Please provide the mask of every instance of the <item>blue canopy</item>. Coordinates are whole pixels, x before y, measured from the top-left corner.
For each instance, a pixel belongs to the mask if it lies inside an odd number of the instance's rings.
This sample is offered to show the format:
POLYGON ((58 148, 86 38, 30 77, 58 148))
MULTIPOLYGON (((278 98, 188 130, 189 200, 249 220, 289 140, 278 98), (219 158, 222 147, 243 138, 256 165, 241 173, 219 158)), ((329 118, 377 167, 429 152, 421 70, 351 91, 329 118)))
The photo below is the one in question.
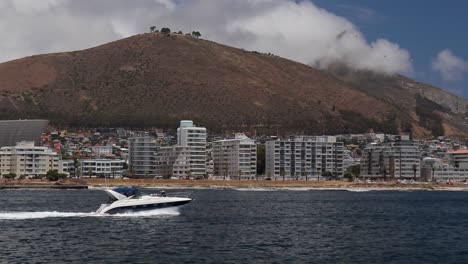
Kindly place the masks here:
POLYGON ((138 195, 142 194, 141 193, 138 189, 131 187, 121 187, 113 189, 113 191, 117 192, 127 197, 138 195))

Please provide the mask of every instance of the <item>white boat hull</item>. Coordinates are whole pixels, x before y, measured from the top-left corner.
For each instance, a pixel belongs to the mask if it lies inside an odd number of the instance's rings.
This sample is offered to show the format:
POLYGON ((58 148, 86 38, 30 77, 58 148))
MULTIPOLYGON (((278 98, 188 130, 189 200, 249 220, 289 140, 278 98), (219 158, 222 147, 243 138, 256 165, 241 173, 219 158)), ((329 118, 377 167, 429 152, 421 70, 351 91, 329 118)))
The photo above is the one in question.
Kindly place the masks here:
POLYGON ((162 208, 175 207, 183 205, 188 203, 192 201, 192 198, 172 197, 162 197, 146 196, 142 196, 144 197, 132 198, 132 197, 115 201, 111 204, 103 204, 97 211, 97 213, 104 214, 115 214, 133 212, 138 212, 158 209, 162 208))

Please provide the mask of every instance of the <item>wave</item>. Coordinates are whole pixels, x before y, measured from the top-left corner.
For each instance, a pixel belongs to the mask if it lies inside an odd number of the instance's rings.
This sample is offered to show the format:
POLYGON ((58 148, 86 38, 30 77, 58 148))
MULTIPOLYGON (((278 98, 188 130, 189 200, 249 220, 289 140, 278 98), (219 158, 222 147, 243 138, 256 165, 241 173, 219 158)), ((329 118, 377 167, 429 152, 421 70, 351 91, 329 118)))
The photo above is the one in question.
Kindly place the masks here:
POLYGON ((232 190, 241 191, 252 191, 256 192, 265 191, 276 191, 275 189, 271 188, 235 188, 232 190))
POLYGON ((350 192, 366 192, 373 191, 373 189, 363 188, 351 188, 347 189, 343 189, 350 192))
POLYGON ((32 219, 55 218, 64 218, 91 217, 148 217, 157 216, 180 215, 178 208, 164 208, 160 209, 138 212, 132 212, 117 214, 100 214, 93 212, 89 213, 79 212, 60 212, 54 211, 32 212, 0 212, 0 220, 21 220, 32 219))

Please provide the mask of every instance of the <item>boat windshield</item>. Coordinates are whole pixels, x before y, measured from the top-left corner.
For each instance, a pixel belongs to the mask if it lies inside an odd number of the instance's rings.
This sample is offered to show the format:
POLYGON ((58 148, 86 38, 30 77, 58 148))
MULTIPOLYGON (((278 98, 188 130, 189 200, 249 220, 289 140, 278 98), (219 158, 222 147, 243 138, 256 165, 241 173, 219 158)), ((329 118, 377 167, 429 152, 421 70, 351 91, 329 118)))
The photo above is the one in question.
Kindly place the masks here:
POLYGON ((137 196, 141 195, 141 193, 138 189, 130 187, 119 187, 112 190, 123 195, 127 197, 133 196, 137 196))

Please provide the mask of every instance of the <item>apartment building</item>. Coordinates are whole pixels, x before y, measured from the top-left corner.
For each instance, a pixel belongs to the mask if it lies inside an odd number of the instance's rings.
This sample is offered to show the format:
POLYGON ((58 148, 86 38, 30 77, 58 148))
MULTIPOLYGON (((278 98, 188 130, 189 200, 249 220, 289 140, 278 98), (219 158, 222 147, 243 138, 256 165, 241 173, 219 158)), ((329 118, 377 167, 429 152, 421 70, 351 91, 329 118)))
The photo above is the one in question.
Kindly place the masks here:
POLYGON ((328 176, 343 177, 343 156, 344 146, 342 142, 337 142, 336 137, 330 136, 294 136, 284 140, 275 140, 266 142, 266 176, 275 179, 283 177, 287 179, 308 179, 312 176, 319 176, 324 175, 328 176))
POLYGON ((159 145, 154 137, 148 136, 141 136, 129 138, 129 169, 134 176, 141 177, 153 177, 157 175, 156 168, 156 155, 159 149, 159 145))
POLYGON ((104 157, 111 156, 113 153, 113 147, 109 145, 107 146, 93 146, 89 147, 94 154, 98 157, 104 157))
POLYGON ((213 144, 212 151, 214 167, 214 176, 226 176, 232 179, 250 179, 255 178, 257 167, 257 148, 255 140, 249 138, 243 134, 236 134, 234 139, 230 139, 214 141, 213 144))
POLYGON ((388 178, 405 179, 420 178, 421 164, 421 153, 417 143, 409 140, 398 140, 396 141, 369 145, 364 149, 362 158, 361 159, 361 176, 365 177, 384 178, 388 178))
POLYGON ((69 176, 74 177, 79 176, 75 170, 75 162, 74 160, 61 160, 59 164, 59 171, 66 174, 69 176))
POLYGON ((459 150, 448 152, 447 153, 449 160, 450 163, 453 167, 461 169, 468 169, 468 150, 462 149, 463 150, 459 150))
POLYGON ((183 155, 189 167, 188 171, 190 171, 190 177, 197 178, 206 176, 206 156, 207 140, 206 142, 207 135, 206 128, 202 127, 198 127, 194 125, 193 121, 187 120, 180 121, 180 126, 177 130, 177 147, 184 147, 183 155))
POLYGON ((60 156, 47 147, 35 146, 34 142, 23 141, 16 143, 16 146, 8 146, 0 148, 0 171, 1 175, 13 173, 19 176, 31 177, 34 176, 45 176, 49 170, 60 170, 60 156))
POLYGON ((191 152, 191 147, 185 147, 174 145, 176 146, 161 147, 158 152, 156 158, 156 166, 157 174, 165 178, 175 177, 178 178, 193 178, 189 161, 189 159, 191 152))
POLYGON ((124 165, 125 161, 123 160, 99 159, 83 159, 79 160, 80 166, 79 165, 80 177, 95 177, 102 178, 106 177, 111 178, 117 178, 121 177, 124 169, 124 165))

